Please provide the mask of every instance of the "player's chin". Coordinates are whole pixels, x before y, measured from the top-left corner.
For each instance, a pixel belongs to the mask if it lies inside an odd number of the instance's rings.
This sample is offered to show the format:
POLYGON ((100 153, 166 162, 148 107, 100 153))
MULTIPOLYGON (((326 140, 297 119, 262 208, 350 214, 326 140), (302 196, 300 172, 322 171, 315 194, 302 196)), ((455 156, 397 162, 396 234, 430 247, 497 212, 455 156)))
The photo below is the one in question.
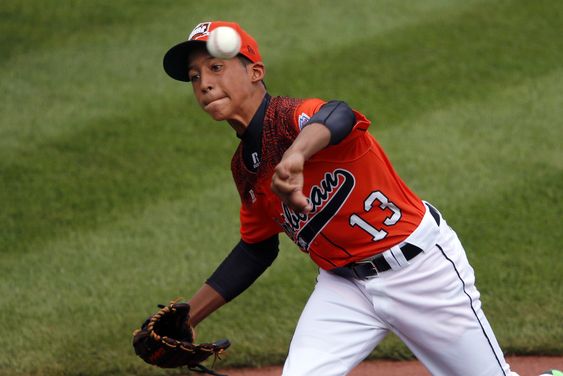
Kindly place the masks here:
POLYGON ((229 118, 229 111, 223 106, 208 106, 203 109, 209 114, 212 118, 217 121, 221 121, 228 120, 229 118))
POLYGON ((230 118, 223 113, 224 112, 218 112, 214 111, 212 112, 208 112, 212 119, 216 121, 224 121, 229 119, 230 118))

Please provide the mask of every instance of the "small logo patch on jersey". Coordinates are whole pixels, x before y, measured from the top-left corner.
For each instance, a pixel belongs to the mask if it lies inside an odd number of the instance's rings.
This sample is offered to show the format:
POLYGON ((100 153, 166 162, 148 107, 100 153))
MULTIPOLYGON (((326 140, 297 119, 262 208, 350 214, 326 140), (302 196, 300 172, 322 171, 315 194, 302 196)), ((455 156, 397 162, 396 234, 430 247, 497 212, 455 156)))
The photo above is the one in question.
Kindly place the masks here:
POLYGON ((258 152, 253 152, 251 155, 253 163, 253 168, 256 169, 258 168, 260 164, 260 160, 258 154, 258 152))
POLYGON ((252 203, 255 203, 257 199, 256 200, 256 196, 253 190, 251 188, 249 191, 249 194, 251 198, 252 203))
POLYGON ((310 120, 310 117, 304 112, 300 114, 298 118, 298 124, 300 129, 302 129, 305 124, 310 120))

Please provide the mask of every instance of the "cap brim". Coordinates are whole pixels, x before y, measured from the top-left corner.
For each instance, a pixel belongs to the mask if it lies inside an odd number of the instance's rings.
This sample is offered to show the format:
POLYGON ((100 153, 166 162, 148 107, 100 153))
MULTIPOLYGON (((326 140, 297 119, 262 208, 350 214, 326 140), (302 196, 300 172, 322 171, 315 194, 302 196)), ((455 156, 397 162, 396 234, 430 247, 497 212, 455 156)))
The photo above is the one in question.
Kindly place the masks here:
POLYGON ((165 55, 163 61, 163 67, 167 74, 174 79, 185 82, 189 82, 188 69, 188 57, 191 50, 193 49, 194 45, 201 45, 205 41, 187 41, 178 44, 169 49, 165 55))

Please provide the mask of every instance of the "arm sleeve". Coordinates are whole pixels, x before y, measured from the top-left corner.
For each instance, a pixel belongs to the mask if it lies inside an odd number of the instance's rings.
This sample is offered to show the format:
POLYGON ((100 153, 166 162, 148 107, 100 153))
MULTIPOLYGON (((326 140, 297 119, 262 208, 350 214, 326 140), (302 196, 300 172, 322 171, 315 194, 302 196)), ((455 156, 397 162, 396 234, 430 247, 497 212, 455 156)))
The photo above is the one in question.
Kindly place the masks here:
POLYGON ((356 119, 353 111, 345 102, 339 101, 329 101, 320 107, 320 109, 302 126, 304 127, 313 123, 319 123, 325 125, 330 130, 331 136, 330 144, 333 145, 337 144, 345 138, 352 130, 356 122, 356 119))
POLYGON ((247 243, 242 240, 235 246, 231 252, 208 279, 206 283, 215 289, 226 301, 230 301, 240 294, 253 284, 260 275, 271 265, 278 255, 279 247, 279 242, 278 235, 275 235, 259 243, 247 243))

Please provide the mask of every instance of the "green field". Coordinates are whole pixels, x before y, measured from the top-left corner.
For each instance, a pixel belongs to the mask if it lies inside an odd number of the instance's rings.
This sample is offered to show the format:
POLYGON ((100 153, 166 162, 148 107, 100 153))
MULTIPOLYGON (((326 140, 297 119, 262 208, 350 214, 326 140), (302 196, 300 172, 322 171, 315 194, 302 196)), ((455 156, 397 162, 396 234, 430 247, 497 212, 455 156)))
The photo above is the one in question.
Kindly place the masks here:
MULTIPOLYGON (((210 19, 236 20, 258 40, 267 68, 266 82, 271 94, 344 100, 374 121, 371 132, 378 138, 403 178, 420 196, 436 205, 460 235, 476 273, 484 308, 504 350, 510 354, 563 354, 563 264, 561 260, 563 202, 563 2, 555 0, 523 1, 432 0, 418 1, 373 0, 329 1, 232 1, 194 2, 131 0, 107 1, 3 0, 0 4, 0 286, 0 375, 157 375, 171 373, 152 368, 134 356, 130 334, 159 304, 179 296, 189 298, 238 240, 238 197, 228 168, 237 140, 227 123, 215 123, 195 105, 190 86, 170 80, 162 69, 162 56, 169 47, 185 38, 195 24, 210 19)), ((234 345, 220 366, 282 364, 297 317, 313 287, 317 271, 313 263, 284 238, 279 259, 252 288, 199 326, 200 341, 229 337, 234 345)), ((395 337, 388 338, 372 356, 402 359, 413 356, 395 337)))

